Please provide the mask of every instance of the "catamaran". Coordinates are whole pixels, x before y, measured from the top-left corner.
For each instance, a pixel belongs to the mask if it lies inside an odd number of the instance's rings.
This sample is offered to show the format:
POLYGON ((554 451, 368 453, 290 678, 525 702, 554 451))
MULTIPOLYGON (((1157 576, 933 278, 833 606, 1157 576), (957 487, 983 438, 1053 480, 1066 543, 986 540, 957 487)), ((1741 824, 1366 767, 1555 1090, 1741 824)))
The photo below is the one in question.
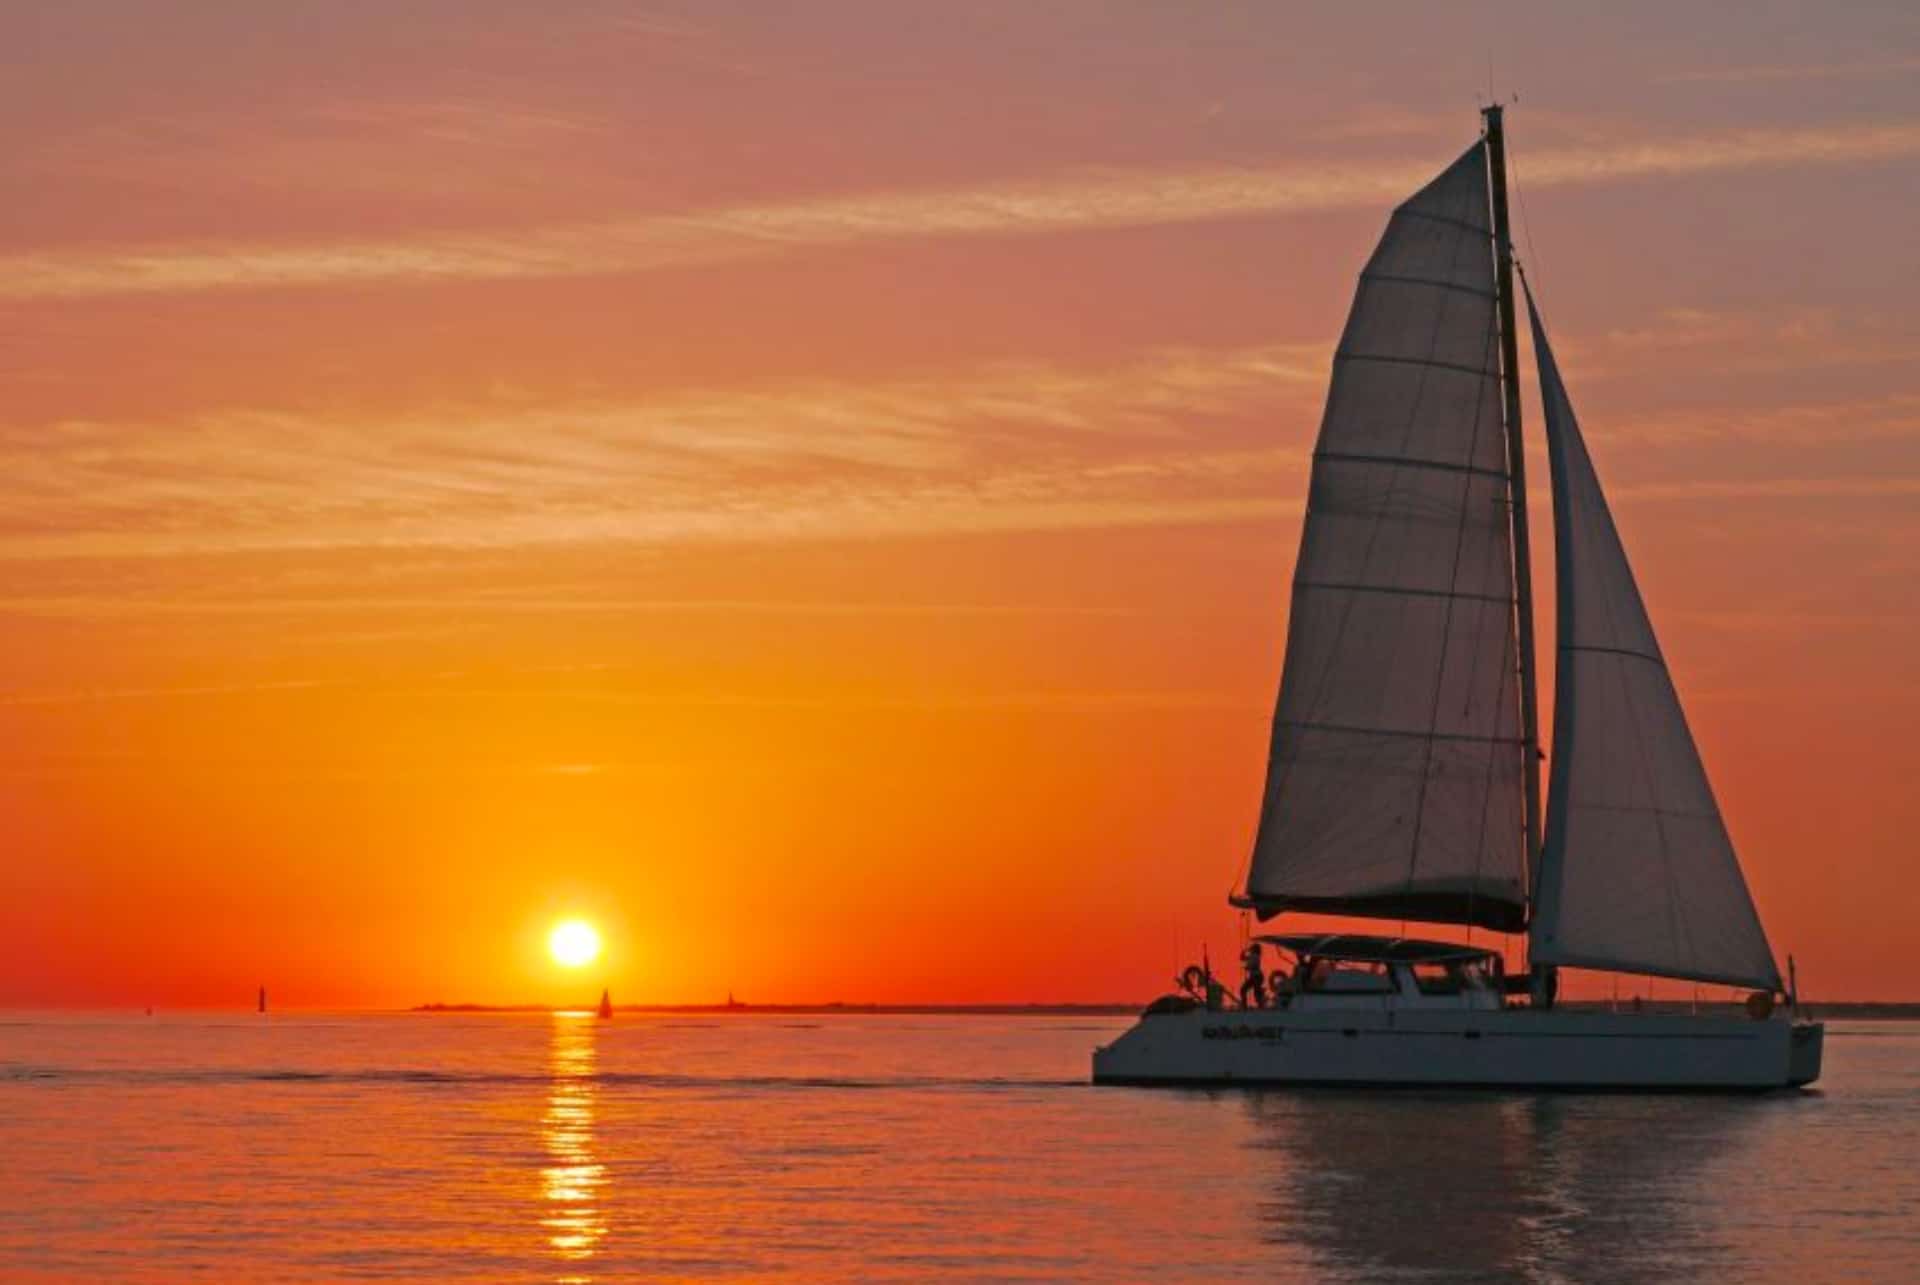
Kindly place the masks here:
POLYGON ((1093 1081, 1105 1084, 1281 1083, 1639 1089, 1763 1089, 1810 1084, 1820 1073, 1824 1027, 1800 1017, 1796 983, 1781 978, 1529 289, 1525 292, 1539 377, 1553 502, 1557 663, 1549 783, 1542 809, 1529 537, 1502 107, 1484 108, 1482 138, 1394 212, 1361 277, 1337 351, 1312 469, 1260 820, 1247 876, 1231 902, 1262 922, 1292 912, 1400 922, 1397 935, 1298 932, 1252 936, 1237 997, 1200 966, 1093 1059, 1093 1081), (1743 1010, 1627 1012, 1556 1003, 1561 966, 1751 989, 1743 1010), (1500 951, 1471 944, 1471 930, 1527 935, 1527 968, 1507 976, 1500 951), (1469 944, 1407 938, 1407 922, 1468 926, 1469 944), (1289 970, 1263 971, 1266 949, 1294 961, 1289 970))

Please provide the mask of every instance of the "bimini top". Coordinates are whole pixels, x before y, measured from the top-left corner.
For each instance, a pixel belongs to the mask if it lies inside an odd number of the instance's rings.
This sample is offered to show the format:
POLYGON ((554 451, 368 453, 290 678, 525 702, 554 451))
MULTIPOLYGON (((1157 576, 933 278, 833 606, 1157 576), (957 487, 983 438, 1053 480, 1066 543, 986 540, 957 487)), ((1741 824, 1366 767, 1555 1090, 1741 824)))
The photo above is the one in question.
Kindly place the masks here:
POLYGON ((1380 963, 1441 963, 1492 958, 1496 951, 1455 943, 1349 934, 1258 935, 1254 941, 1275 946, 1299 956, 1334 961, 1380 963))

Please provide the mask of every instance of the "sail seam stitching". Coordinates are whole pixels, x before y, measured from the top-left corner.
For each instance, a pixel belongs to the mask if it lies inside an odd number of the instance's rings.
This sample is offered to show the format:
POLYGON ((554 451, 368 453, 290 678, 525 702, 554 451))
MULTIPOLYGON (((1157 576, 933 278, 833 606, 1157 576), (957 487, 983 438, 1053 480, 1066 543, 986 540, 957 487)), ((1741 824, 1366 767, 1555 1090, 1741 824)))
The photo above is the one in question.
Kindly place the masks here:
POLYGON ((1296 580, 1294 587, 1298 589, 1321 589, 1338 591, 1366 592, 1443 599, 1459 598, 1494 603, 1511 604, 1514 600, 1509 596, 1473 592, 1388 586, 1380 586, 1341 582, 1306 581, 1296 580))
POLYGON ((1639 815, 1655 815, 1698 820, 1717 818, 1717 813, 1709 811, 1693 811, 1636 804, 1608 804, 1569 800, 1567 806, 1573 809, 1639 815))
POLYGON ((1335 353, 1334 361, 1360 361, 1443 369, 1470 375, 1484 379, 1497 377, 1498 372, 1481 367, 1477 368, 1465 364, 1429 358, 1347 352, 1341 351, 1335 353))
POLYGON ((1493 231, 1490 227, 1479 225, 1467 220, 1445 215, 1410 208, 1403 206, 1395 211, 1395 215, 1419 219, 1465 229, 1479 236, 1491 237, 1493 231))
POLYGON ((1486 736, 1475 734, 1383 728, 1299 720, 1277 720, 1277 725, 1312 731, 1324 731, 1347 734, 1384 736, 1418 740, 1439 740, 1480 743, 1521 743, 1522 738, 1486 736))
POLYGON ((1313 459, 1336 462, 1411 467, 1472 474, 1503 481, 1507 479, 1506 472, 1473 465, 1466 465, 1426 459, 1341 452, 1315 451, 1313 459))
POLYGON ((1664 669, 1665 663, 1663 658, 1655 654, 1627 648, 1567 643, 1560 643, 1557 650, 1564 652, 1587 652, 1621 656, 1639 659, 1656 665, 1664 669))
POLYGON ((1421 286, 1464 293, 1490 300, 1496 297, 1494 292, 1480 289, 1472 285, 1436 279, 1367 271, 1360 274, 1362 282, 1383 282, 1421 286))

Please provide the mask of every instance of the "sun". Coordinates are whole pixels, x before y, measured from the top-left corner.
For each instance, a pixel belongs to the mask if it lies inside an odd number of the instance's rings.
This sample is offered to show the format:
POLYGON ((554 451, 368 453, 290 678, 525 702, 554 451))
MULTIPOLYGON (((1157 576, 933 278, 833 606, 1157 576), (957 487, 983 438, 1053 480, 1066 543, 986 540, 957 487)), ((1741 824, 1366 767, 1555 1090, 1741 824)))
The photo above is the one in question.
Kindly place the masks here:
POLYGON ((570 919, 557 922, 549 934, 548 943, 550 953, 555 962, 566 968, 579 968, 591 963, 600 955, 602 945, 600 936, 593 926, 582 920, 570 919))

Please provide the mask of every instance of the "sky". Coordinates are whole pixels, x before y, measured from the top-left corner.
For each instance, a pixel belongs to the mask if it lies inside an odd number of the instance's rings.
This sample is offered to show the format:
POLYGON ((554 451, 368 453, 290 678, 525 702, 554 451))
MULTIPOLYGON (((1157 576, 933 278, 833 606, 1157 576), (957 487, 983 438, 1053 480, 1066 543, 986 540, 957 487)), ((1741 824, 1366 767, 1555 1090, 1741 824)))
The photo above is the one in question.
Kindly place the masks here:
MULTIPOLYGON (((574 1001, 606 985, 629 1002, 1129 1000, 1155 995, 1200 947, 1228 958, 1258 803, 1310 450, 1352 283, 1390 208, 1474 141, 1489 88, 1507 100, 1518 245, 1772 942, 1813 998, 1911 998, 1920 823, 1920 252, 1920 13, 1905 5, 1340 6, 833 2, 820 5, 187 0, 0 8, 0 726, 0 1005, 238 1006, 263 982, 284 1005, 574 1001), (564 915, 596 922, 608 952, 589 972, 562 976, 542 942, 564 915)), ((1528 447, 1546 476, 1532 389, 1528 447)))

